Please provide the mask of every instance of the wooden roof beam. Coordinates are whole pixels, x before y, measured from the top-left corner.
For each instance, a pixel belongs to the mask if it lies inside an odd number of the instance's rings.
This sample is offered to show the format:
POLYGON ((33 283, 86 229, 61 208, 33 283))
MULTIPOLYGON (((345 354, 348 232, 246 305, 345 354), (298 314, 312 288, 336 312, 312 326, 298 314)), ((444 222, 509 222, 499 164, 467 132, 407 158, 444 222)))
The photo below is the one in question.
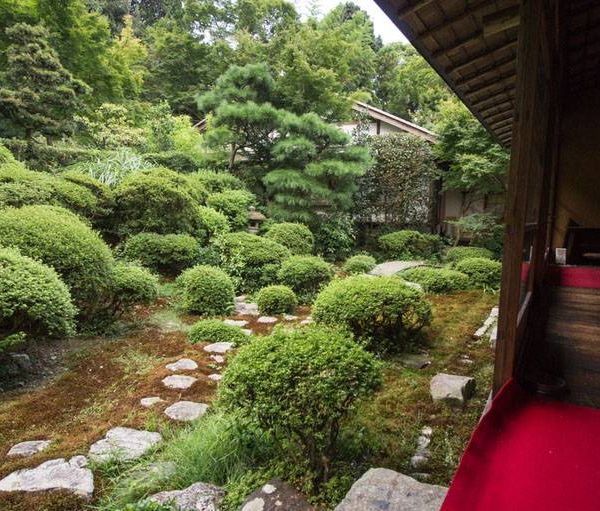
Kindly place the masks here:
POLYGON ((512 118, 514 114, 513 111, 512 107, 502 111, 485 118, 487 123, 489 124, 493 124, 495 122, 504 120, 510 118, 512 118))
POLYGON ((496 100, 502 97, 510 94, 515 92, 515 86, 509 86, 498 92, 492 95, 475 102, 472 102, 472 107, 477 108, 482 105, 487 103, 487 102, 496 100))
POLYGON ((484 0, 477 3, 474 2, 467 5, 466 10, 455 16, 446 19, 441 23, 433 27, 427 29, 420 33, 416 34, 417 37, 422 38, 432 36, 436 34, 440 31, 460 22, 467 20, 478 13, 477 12, 486 8, 489 6, 495 5, 497 0, 484 0))
POLYGON ((487 112, 498 108, 502 108, 502 109, 507 106, 512 110, 513 107, 514 109, 513 101, 514 97, 511 96, 510 99, 508 99, 498 104, 494 104, 479 111, 482 116, 485 116, 487 112))
POLYGON ((487 61, 494 56, 494 54, 510 49, 517 46, 517 39, 508 42, 497 47, 491 49, 479 54, 475 57, 468 60, 457 65, 452 65, 445 69, 446 73, 459 73, 463 70, 467 68, 475 63, 483 61, 487 61))
POLYGON ((437 59, 441 56, 446 56, 448 54, 463 48, 475 42, 484 42, 483 30, 479 30, 470 36, 466 38, 462 39, 447 47, 443 47, 436 51, 431 54, 433 59, 437 59))
POLYGON ((513 120, 511 115, 511 118, 507 119, 503 121, 492 124, 490 124, 491 129, 495 132, 499 131, 500 130, 506 126, 512 126, 513 120))
POLYGON ((478 70, 477 72, 469 74, 463 78, 458 79, 454 81, 457 87, 465 86, 467 87, 471 85, 471 83, 475 82, 481 79, 482 75, 489 71, 494 70, 498 70, 509 64, 511 65, 511 72, 516 73, 514 57, 512 55, 503 59, 491 63, 478 70))
POLYGON ((511 74, 509 75, 505 75, 502 77, 496 78, 492 80, 489 80, 479 87, 471 89, 465 91, 465 94, 470 95, 474 95, 483 93, 492 90, 498 86, 502 86, 504 88, 508 85, 516 83, 516 74, 511 74))
POLYGON ((511 125, 496 131, 497 130, 494 130, 494 134, 498 137, 502 137, 506 135, 508 135, 512 133, 512 122, 511 125))
POLYGON ((432 3, 435 0, 421 0, 419 2, 405 6, 397 11, 397 15, 399 18, 403 18, 411 14, 432 3))
POLYGON ((520 5, 518 4, 513 6, 483 17, 482 21, 483 27, 483 36, 487 37, 518 27, 520 21, 520 17, 519 13, 520 9, 520 5))

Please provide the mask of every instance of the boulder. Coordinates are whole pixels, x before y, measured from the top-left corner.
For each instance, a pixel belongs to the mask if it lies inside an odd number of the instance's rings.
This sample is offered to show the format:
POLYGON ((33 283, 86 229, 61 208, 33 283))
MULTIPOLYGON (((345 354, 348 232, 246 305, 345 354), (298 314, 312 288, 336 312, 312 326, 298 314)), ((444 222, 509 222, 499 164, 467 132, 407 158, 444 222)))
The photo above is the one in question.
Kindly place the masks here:
POLYGON ((150 496, 148 500, 162 504, 171 503, 178 511, 218 511, 219 505, 225 494, 222 488, 209 484, 199 482, 181 490, 164 491, 150 496))
POLYGON ((207 411, 209 407, 207 404, 188 401, 178 401, 164 410, 165 415, 174 420, 181 421, 192 421, 202 416, 207 411))
POLYGON ((407 368, 420 370, 430 365, 431 361, 427 355, 423 354, 405 354, 401 356, 400 362, 403 366, 407 368))
POLYGON ((203 348, 205 352, 212 353, 223 354, 233 349, 235 343, 229 342, 219 342, 213 343, 208 345, 203 348))
POLYGON ((29 372, 33 370, 33 364, 28 354, 22 353, 10 353, 10 357, 14 363, 18 366, 21 371, 25 372, 29 372))
POLYGON ((422 483, 406 475, 384 468, 375 468, 367 471, 359 480, 355 482, 342 502, 336 507, 334 511, 373 511, 377 510, 396 511, 439 511, 448 489, 440 486, 422 483))
POLYGON ((248 321, 244 320, 225 319, 223 322, 225 325, 241 327, 245 327, 248 323, 248 321))
POLYGON ((173 363, 167 364, 165 367, 169 370, 174 372, 190 370, 194 370, 198 368, 198 364, 194 361, 188 358, 183 358, 173 363))
POLYGON ((84 456, 76 456, 67 461, 63 458, 49 460, 34 468, 19 470, 10 474, 0 481, 0 491, 10 492, 15 491, 24 491, 28 492, 52 490, 65 490, 86 498, 91 498, 94 490, 94 481, 92 471, 86 467, 87 461, 84 456))
POLYGON ((190 376, 180 375, 173 375, 163 378, 162 382, 166 387, 172 389, 183 390, 187 389, 193 385, 198 379, 190 376))
POLYGON ((162 437, 160 433, 134 429, 123 427, 117 427, 108 431, 103 439, 96 442, 90 446, 89 453, 90 458, 95 461, 104 462, 112 459, 127 460, 133 460, 142 456, 153 447, 162 441, 162 437))
POLYGON ((430 385, 430 392, 434 402, 443 402, 449 405, 456 406, 462 406, 466 401, 472 397, 475 391, 475 380, 470 377, 456 375, 452 375, 444 373, 439 373, 432 378, 430 385))
POLYGON ((30 457, 42 451, 48 447, 52 443, 48 440, 34 440, 32 441, 27 441, 16 444, 10 448, 7 454, 8 457, 30 457))
POLYGON ((273 324, 277 323, 278 319, 277 317, 269 316, 260 316, 256 321, 257 323, 266 324, 273 324))
POLYGON ((314 507, 311 506, 301 494, 288 484, 278 479, 273 479, 247 497, 242 506, 240 511, 314 511, 314 507))

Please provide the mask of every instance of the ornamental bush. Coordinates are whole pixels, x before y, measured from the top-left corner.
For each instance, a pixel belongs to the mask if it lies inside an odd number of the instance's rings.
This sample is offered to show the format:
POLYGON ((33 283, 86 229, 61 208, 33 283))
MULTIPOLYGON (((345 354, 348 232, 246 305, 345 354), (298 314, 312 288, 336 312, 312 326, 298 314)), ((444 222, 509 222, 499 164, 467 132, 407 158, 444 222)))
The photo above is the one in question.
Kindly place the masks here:
POLYGON ((343 214, 339 214, 321 218, 313 228, 315 239, 315 251, 325 259, 332 262, 344 260, 352 253, 356 239, 355 227, 351 215, 343 214))
POLYGON ((234 286, 228 275, 219 268, 201 265, 197 265, 184 271, 175 281, 182 298, 182 306, 185 311, 207 316, 224 315, 230 312, 234 307, 234 286))
POLYGON ((226 233, 230 231, 230 227, 229 222, 226 216, 212 208, 204 206, 198 206, 197 210, 199 229, 200 233, 198 234, 204 244, 208 243, 212 238, 226 233))
POLYGON ((455 269, 468 275, 472 285, 483 288, 497 289, 500 287, 502 267, 500 262, 482 258, 475 257, 461 260, 455 265, 455 269))
POLYGON ((471 258, 478 258, 493 259, 493 255, 491 251, 485 248, 469 246, 458 246, 456 247, 452 247, 448 249, 445 256, 445 260, 450 263, 454 264, 464 259, 471 258))
POLYGON ((334 273, 332 265, 321 258, 316 256, 293 256, 284 261, 277 274, 278 280, 283 284, 290 287, 298 296, 303 303, 308 303, 312 301, 321 288, 329 282, 333 277, 334 273))
POLYGON ((76 309, 72 302, 68 287, 63 283, 54 269, 31 258, 22 255, 15 249, 0 248, 0 338, 22 333, 29 335, 45 335, 53 337, 67 336, 74 333, 76 309))
POLYGON ((356 255, 346 260, 343 266, 343 271, 349 274, 356 274, 367 273, 371 271, 376 266, 376 262, 375 258, 369 255, 356 255))
POLYGON ((276 282, 277 278, 277 271, 284 260, 290 257, 290 253, 287 248, 271 240, 253 234, 242 232, 224 234, 213 242, 219 251, 221 260, 220 267, 233 278, 238 291, 245 292, 256 290, 276 282))
POLYGON ((219 388, 218 405, 227 410, 237 410, 282 441, 284 446, 290 440, 300 446, 303 456, 307 456, 318 476, 322 476, 336 456, 337 439, 344 422, 353 411, 358 401, 369 396, 380 386, 382 381, 380 363, 345 333, 327 328, 312 326, 295 330, 277 329, 269 336, 260 337, 240 349, 225 371, 219 388))
POLYGON ((188 339, 192 344, 204 342, 212 343, 223 342, 232 342, 238 345, 243 345, 248 337, 239 326, 229 325, 218 319, 207 319, 196 322, 190 329, 188 333, 188 339))
POLYGON ((233 230, 241 230, 246 228, 248 223, 248 211, 250 206, 254 203, 255 199, 253 194, 244 190, 224 190, 226 191, 209 194, 206 200, 206 205, 224 214, 233 230))
POLYGON ((379 244, 386 257, 390 259, 406 260, 413 259, 427 259, 438 256, 443 247, 443 241, 441 237, 436 235, 422 233, 417 231, 409 230, 400 230, 379 237, 379 244))
POLYGON ((471 283, 469 277, 465 274, 455 270, 444 268, 420 267, 416 267, 405 270, 397 275, 408 281, 420 284, 425 292, 430 293, 449 293, 464 290, 470 287, 471 283))
POLYGON ((292 313, 298 305, 298 300, 293 290, 286 286, 280 285, 272 285, 261 289, 258 293, 256 299, 258 306, 260 312, 264 314, 275 314, 292 313))
POLYGON ((131 263, 118 262, 112 267, 111 278, 111 293, 112 297, 109 310, 114 316, 120 316, 130 307, 137 304, 149 304, 154 302, 158 296, 158 281, 157 277, 144 267, 131 263))
POLYGON ((110 249, 94 231, 74 214, 62 208, 51 206, 25 206, 19 209, 9 208, 0 210, 0 242, 3 246, 18 248, 21 254, 34 258, 55 269, 67 285, 76 304, 84 314, 94 308, 96 304, 105 299, 110 282, 111 269, 114 262, 110 249))
POLYGON ((295 223, 277 223, 271 225, 264 236, 287 247, 293 255, 308 255, 312 253, 314 242, 314 236, 308 227, 303 224, 295 223))
POLYGON ((122 256, 131 261, 138 261, 144 266, 163 274, 176 275, 185 269, 198 263, 201 255, 199 242, 189 235, 181 234, 168 234, 164 235, 153 233, 141 233, 128 238, 124 243, 121 250, 122 256))
POLYGON ((430 323, 432 316, 431 304, 424 298, 423 293, 408 286, 397 277, 370 277, 360 275, 334 281, 321 291, 313 305, 313 317, 317 323, 340 326, 346 328, 354 334, 357 339, 367 344, 370 348, 379 352, 393 349, 398 350, 414 339, 417 332, 430 323))
POLYGON ((228 190, 243 190, 245 187, 242 181, 235 176, 227 172, 200 171, 190 175, 191 180, 198 183, 209 193, 219 193, 228 190))

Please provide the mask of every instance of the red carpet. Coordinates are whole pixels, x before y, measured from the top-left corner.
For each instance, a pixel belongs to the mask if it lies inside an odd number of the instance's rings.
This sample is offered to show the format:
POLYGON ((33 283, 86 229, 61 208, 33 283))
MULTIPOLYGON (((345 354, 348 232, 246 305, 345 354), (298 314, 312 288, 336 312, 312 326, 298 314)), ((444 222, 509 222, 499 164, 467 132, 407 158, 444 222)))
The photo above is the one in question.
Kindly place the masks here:
POLYGON ((552 285, 568 287, 589 288, 600 289, 600 267, 587 266, 551 266, 549 272, 549 283, 552 285))
POLYGON ((550 400, 528 394, 513 382, 509 382, 496 397, 489 413, 484 417, 474 433, 460 464, 441 511, 600 511, 600 410, 582 407, 550 400))

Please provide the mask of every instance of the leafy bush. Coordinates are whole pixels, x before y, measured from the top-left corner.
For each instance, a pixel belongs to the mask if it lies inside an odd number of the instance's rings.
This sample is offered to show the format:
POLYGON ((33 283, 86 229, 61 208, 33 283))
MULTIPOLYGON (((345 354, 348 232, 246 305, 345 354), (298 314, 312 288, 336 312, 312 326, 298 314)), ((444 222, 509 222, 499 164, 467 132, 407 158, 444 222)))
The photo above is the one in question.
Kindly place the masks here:
POLYGON ((345 259, 351 254, 354 247, 356 236, 354 224, 350 215, 337 215, 321 219, 321 220, 313 229, 315 240, 315 248, 317 253, 329 261, 340 261, 345 259))
POLYGON ((216 236, 224 234, 230 231, 229 221, 225 215, 212 208, 203 206, 199 206, 197 210, 199 229, 203 234, 203 241, 206 243, 216 236))
POLYGON ((124 243, 122 249, 122 256, 131 261, 139 261, 142 265, 164 274, 176 275, 186 268, 193 266, 199 262, 200 256, 200 246, 196 239, 188 235, 182 234, 168 234, 164 235, 153 233, 141 233, 128 238, 124 243))
POLYGON ((275 314, 292 313, 298 304, 298 300, 293 290, 286 286, 278 285, 272 285, 261 289, 258 293, 256 299, 258 306, 260 312, 266 314, 275 314))
POLYGON ((447 250, 445 258, 447 262, 454 264, 464 259, 471 258, 478 258, 493 259, 493 255, 491 251, 485 248, 468 246, 456 246, 458 247, 453 247, 447 250))
POLYGON ((405 343, 411 340, 419 330, 430 323, 432 316, 431 306, 420 291, 409 287, 399 279, 394 277, 370 277, 359 275, 331 282, 318 296, 313 307, 313 317, 317 323, 340 326, 348 329, 360 340, 378 351, 402 348, 405 343))
POLYGON ((346 334, 336 330, 313 326, 296 330, 277 329, 270 336, 261 337, 241 348, 224 373, 218 396, 218 404, 228 410, 238 410, 261 427, 287 441, 291 440, 301 445, 303 454, 309 457, 312 466, 321 476, 335 457, 338 434, 344 420, 349 416, 358 400, 368 396, 381 385, 380 365, 373 356, 365 351, 346 334))
POLYGON ((255 199, 252 193, 242 190, 225 190, 225 191, 211 194, 207 197, 206 202, 207 206, 211 207, 216 210, 224 214, 228 220, 233 230, 241 230, 246 228, 248 223, 248 212, 249 208, 253 203, 255 199))
POLYGON ((242 190, 245 188, 243 182, 233 175, 227 172, 200 171, 189 176, 191 180, 198 183, 206 189, 208 193, 219 193, 228 190, 242 190))
POLYGON ((193 156, 181 151, 164 151, 166 152, 150 153, 146 153, 144 156, 145 159, 153 163, 157 166, 168 168, 183 173, 191 173, 198 170, 198 162, 193 156))
POLYGON ((141 171, 151 169, 153 165, 131 149, 126 148, 122 148, 114 151, 97 151, 93 158, 86 158, 71 166, 71 169, 82 173, 88 175, 106 185, 112 187, 116 186, 127 177, 141 171))
POLYGON ((277 223, 271 225, 264 236, 287 247, 293 255, 307 255, 312 253, 314 242, 314 236, 308 227, 302 224, 294 223, 277 223))
POLYGON ((176 283, 182 295, 182 306, 185 311, 209 316, 226 314, 234 308, 234 289, 232 281, 227 274, 218 268, 209 266, 199 265, 184 271, 177 279, 176 283))
POLYGON ((111 278, 111 290, 112 298, 109 311, 118 316, 123 314, 128 307, 137 304, 149 304, 154 302, 158 296, 158 278, 145 268, 135 264, 129 263, 118 262, 112 267, 111 278))
POLYGON ((0 337, 9 336, 21 332, 31 335, 66 336, 74 334, 76 309, 72 303, 70 293, 67 287, 60 279, 55 270, 29 257, 23 256, 15 249, 0 249, 0 337))
POLYGON ((231 342, 241 346, 247 339, 248 337, 239 326, 229 325, 218 319, 209 319, 196 322, 191 328, 188 333, 188 338, 191 343, 207 342, 211 343, 224 342, 231 342))
POLYGON ((346 260, 343 266, 344 273, 353 274, 369 273, 376 266, 376 262, 375 258, 369 255, 356 255, 346 260))
POLYGON ((444 268, 418 267, 405 270, 398 275, 408 281, 420 284, 425 292, 432 293, 450 293, 456 291, 464 290, 470 287, 471 281, 467 275, 458 271, 444 268))
POLYGON ((75 215, 61 207, 43 206, 25 206, 19 209, 11 208, 0 210, 0 243, 5 246, 18 248, 22 254, 38 260, 54 268, 68 286, 75 302, 82 311, 88 310, 104 298, 109 283, 113 258, 110 250, 100 237, 75 215))
POLYGON ((282 283, 290 287, 299 297, 301 301, 306 302, 312 301, 319 290, 333 278, 334 273, 332 265, 321 258, 316 256, 293 256, 284 261, 277 274, 278 280, 282 283))
POLYGON ((469 238, 471 245, 478 247, 483 247, 492 252, 494 257, 499 258, 502 253, 504 233, 504 225, 499 223, 499 219, 496 215, 489 213, 474 213, 460 218, 449 223, 454 225, 456 229, 457 237, 464 236, 469 238))
POLYGON ((455 265, 455 269, 468 275, 472 284, 478 287, 496 289, 500 287, 502 267, 500 262, 482 258, 475 257, 461 260, 455 265))
POLYGON ((92 177, 75 170, 68 170, 60 174, 61 178, 86 188, 96 197, 97 202, 91 214, 87 215, 93 222, 98 217, 102 218, 109 214, 114 206, 114 197, 111 189, 106 185, 92 177))
POLYGON ((380 236, 378 241, 387 258, 403 260, 412 259, 428 259, 436 256, 441 252, 443 245, 443 241, 441 237, 436 235, 426 234, 417 231, 407 230, 402 230, 380 236))
POLYGON ((221 266, 234 280, 239 291, 252 291, 276 282, 277 272, 282 262, 290 256, 289 249, 271 240, 250 233, 238 232, 225 234, 215 240, 215 245, 219 251, 221 260, 221 266))

